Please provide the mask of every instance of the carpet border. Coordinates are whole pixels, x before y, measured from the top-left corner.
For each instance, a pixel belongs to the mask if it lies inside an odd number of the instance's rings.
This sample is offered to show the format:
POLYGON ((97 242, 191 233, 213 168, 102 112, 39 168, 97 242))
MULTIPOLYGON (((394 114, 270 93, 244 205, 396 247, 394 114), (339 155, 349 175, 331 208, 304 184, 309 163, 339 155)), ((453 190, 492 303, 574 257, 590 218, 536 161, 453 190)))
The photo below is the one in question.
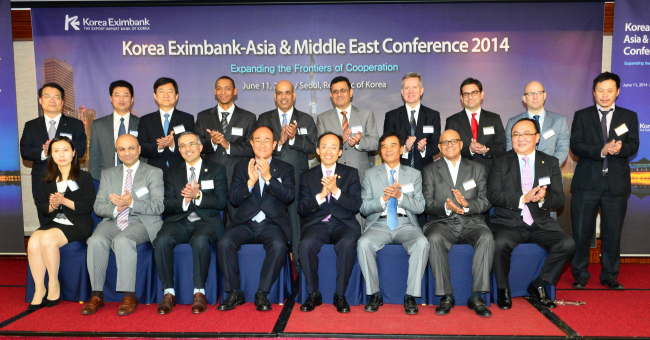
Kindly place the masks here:
POLYGON ((247 333, 225 332, 214 332, 210 333, 204 332, 186 333, 154 332, 50 332, 10 331, 0 331, 0 336, 23 336, 46 337, 54 338, 55 337, 94 337, 127 338, 213 338, 217 337, 228 338, 272 338, 277 337, 277 333, 247 333))
POLYGON ((529 336, 507 335, 443 335, 421 334, 380 334, 358 333, 346 333, 342 334, 338 333, 279 333, 277 337, 288 338, 338 338, 361 339, 451 339, 497 339, 537 340, 560 339, 573 339, 573 337, 567 336, 529 336))
POLYGON ((577 338, 582 336, 573 329, 557 315, 547 308, 540 305, 537 301, 537 299, 530 296, 526 296, 525 299, 544 316, 570 338, 577 338))

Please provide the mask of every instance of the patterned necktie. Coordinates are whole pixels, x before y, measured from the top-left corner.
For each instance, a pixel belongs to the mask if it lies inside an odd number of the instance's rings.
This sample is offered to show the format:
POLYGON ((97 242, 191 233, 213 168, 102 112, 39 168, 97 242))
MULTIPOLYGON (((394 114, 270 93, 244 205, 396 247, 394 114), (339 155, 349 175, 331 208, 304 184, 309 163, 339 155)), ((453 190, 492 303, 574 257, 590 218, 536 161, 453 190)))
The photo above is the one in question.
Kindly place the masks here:
POLYGON ((223 111, 222 114, 221 124, 223 133, 225 134, 226 133, 226 129, 228 125, 228 121, 227 118, 229 114, 229 112, 223 111))
POLYGON ((283 127, 287 124, 286 113, 282 114, 283 119, 282 120, 282 127, 283 127))
POLYGON ((471 126, 471 128, 474 140, 478 141, 477 140, 478 126, 478 122, 476 119, 476 117, 477 113, 472 113, 471 126))
MULTIPOLYGON (((196 181, 195 168, 196 167, 190 167, 191 174, 189 180, 190 185, 193 187, 194 187, 194 182, 196 181)), ((193 222, 201 219, 200 218, 196 213, 197 212, 192 212, 188 217, 189 222, 193 222)))
MULTIPOLYGON (((411 136, 415 136, 416 132, 416 122, 414 116, 416 112, 416 110, 412 110, 411 112, 410 123, 410 128, 411 136)), ((413 169, 415 166, 415 151, 417 147, 415 144, 412 147, 410 161, 410 165, 413 169)))
POLYGON ((347 112, 345 111, 341 111, 342 116, 343 114, 342 123, 342 130, 344 134, 348 128, 349 123, 348 125, 347 112))
MULTIPOLYGON (((611 112, 611 109, 606 111, 600 110, 598 111, 600 111, 602 115, 601 122, 601 126, 603 137, 604 143, 608 143, 608 137, 607 120, 606 118, 608 113, 611 112)), ((607 171, 608 169, 608 156, 606 155, 604 159, 603 167, 603 171, 607 171)))
MULTIPOLYGON (((118 131, 118 137, 126 133, 125 128, 124 122, 124 118, 120 118, 120 125, 118 131)), ((116 157, 116 165, 121 165, 122 163, 119 158, 120 157, 116 157)))
MULTIPOLYGON (((397 200, 391 197, 388 202, 387 211, 387 223, 388 227, 392 230, 396 229, 398 225, 397 212, 397 200)), ((390 179, 389 184, 392 185, 395 183, 394 176, 396 170, 390 169, 390 179)))
POLYGON ((164 133, 166 137, 168 135, 170 122, 169 121, 169 114, 167 113, 164 114, 165 119, 164 124, 164 133))
MULTIPOLYGON (((328 222, 330 220, 331 216, 331 214, 329 214, 326 218, 321 221, 324 222, 328 222)), ((327 196, 327 201, 329 205, 330 202, 331 194, 330 192, 327 196)), ((332 175, 331 174, 332 170, 326 170, 327 175, 328 177, 332 175)))
MULTIPOLYGON (((541 128, 539 118, 541 117, 538 115, 534 115, 533 118, 535 119, 538 131, 542 132, 541 131, 541 128)), ((536 145, 536 149, 539 145, 539 140, 536 145)), ((540 140, 541 142, 541 139, 540 140)))
MULTIPOLYGON (((130 209, 131 208, 127 207, 118 214, 117 221, 117 225, 120 230, 124 230, 128 225, 128 218, 130 209)), ((124 184, 123 195, 127 191, 131 192, 132 186, 132 173, 133 169, 126 169, 127 175, 124 184)))
POLYGON ((56 121, 52 120, 50 120, 50 126, 48 130, 48 139, 54 139, 56 135, 56 129, 55 124, 56 126, 56 121))
MULTIPOLYGON (((522 177, 521 181, 522 185, 522 190, 523 194, 525 194, 532 190, 533 182, 532 169, 530 166, 528 157, 523 157, 524 164, 522 173, 522 177)), ((523 212, 523 219, 526 224, 532 225, 534 221, 527 205, 524 205, 523 212)))

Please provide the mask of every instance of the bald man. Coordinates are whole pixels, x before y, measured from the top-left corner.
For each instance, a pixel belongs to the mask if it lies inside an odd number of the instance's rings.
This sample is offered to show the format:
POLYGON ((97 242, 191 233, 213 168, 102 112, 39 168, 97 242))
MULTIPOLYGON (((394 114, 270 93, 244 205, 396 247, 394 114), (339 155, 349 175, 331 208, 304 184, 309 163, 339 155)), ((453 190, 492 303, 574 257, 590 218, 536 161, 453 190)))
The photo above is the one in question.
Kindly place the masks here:
POLYGON ((511 134, 512 128, 516 122, 523 118, 527 118, 537 120, 541 136, 539 143, 536 145, 536 149, 554 157, 558 159, 560 167, 564 163, 568 156, 570 143, 570 134, 567 123, 566 117, 546 110, 544 106, 547 95, 542 84, 537 81, 532 81, 525 86, 524 92, 522 99, 527 107, 527 111, 509 119, 506 128, 506 147, 507 151, 512 150, 512 139, 511 134))
MULTIPOLYGON (((318 133, 313 117, 294 108, 294 104, 296 95, 292 83, 286 80, 282 80, 276 84, 274 97, 277 108, 261 114, 258 119, 258 125, 265 125, 271 128, 278 143, 272 155, 278 159, 290 164, 294 167, 295 183, 295 192, 299 193, 300 175, 309 169, 308 161, 310 156, 316 152, 318 133)), ((288 206, 289 218, 292 224, 293 234, 291 240, 292 244, 297 245, 300 240, 300 219, 298 215, 298 195, 295 195, 295 201, 288 206)), ((297 246, 292 249, 294 262, 297 272, 300 268, 297 246)))
POLYGON ((91 298, 82 309, 83 316, 93 314, 104 305, 103 292, 110 250, 115 253, 117 268, 117 280, 116 291, 125 293, 117 315, 124 316, 134 312, 138 304, 138 299, 135 293, 137 255, 136 246, 141 243, 153 241, 162 225, 161 215, 164 210, 164 194, 163 173, 161 169, 139 161, 141 148, 136 137, 129 134, 123 134, 116 139, 116 152, 122 164, 102 171, 99 190, 94 206, 94 210, 97 216, 104 218, 88 240, 87 263, 93 292, 91 298))
POLYGON ((436 283, 435 295, 442 297, 436 309, 437 315, 446 315, 456 305, 450 280, 448 253, 453 244, 471 244, 475 250, 472 266, 473 284, 467 306, 483 317, 490 317, 491 313, 480 296, 490 291, 490 274, 494 251, 494 242, 492 234, 483 218, 483 213, 490 208, 486 192, 486 184, 487 174, 483 165, 461 158, 463 143, 459 134, 453 130, 446 130, 440 137, 439 147, 444 156, 423 168, 423 193, 426 203, 424 214, 429 215, 429 222, 424 227, 424 232, 430 244, 429 260, 436 283))

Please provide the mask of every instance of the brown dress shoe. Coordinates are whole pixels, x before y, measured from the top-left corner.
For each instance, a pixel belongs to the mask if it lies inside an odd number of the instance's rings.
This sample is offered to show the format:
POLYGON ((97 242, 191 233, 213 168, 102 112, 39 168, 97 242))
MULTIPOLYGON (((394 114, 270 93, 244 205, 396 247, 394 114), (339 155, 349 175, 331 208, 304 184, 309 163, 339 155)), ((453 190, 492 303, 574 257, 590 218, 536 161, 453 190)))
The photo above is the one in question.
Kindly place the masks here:
POLYGON ((131 314, 135 311, 138 304, 137 296, 135 299, 128 297, 124 297, 122 302, 119 307, 117 315, 118 314, 119 316, 123 316, 131 314))
POLYGON ((172 312, 173 307, 175 307, 177 303, 175 295, 168 293, 166 293, 158 307, 158 313, 159 315, 163 315, 168 314, 172 312))
POLYGON ((90 299, 84 306, 82 309, 81 314, 84 315, 91 315, 97 312, 98 309, 103 307, 105 304, 103 297, 101 300, 98 296, 94 296, 90 298, 90 299))
POLYGON ((205 312, 207 308, 207 304, 206 297, 203 293, 198 292, 193 295, 192 313, 197 314, 199 314, 205 312))

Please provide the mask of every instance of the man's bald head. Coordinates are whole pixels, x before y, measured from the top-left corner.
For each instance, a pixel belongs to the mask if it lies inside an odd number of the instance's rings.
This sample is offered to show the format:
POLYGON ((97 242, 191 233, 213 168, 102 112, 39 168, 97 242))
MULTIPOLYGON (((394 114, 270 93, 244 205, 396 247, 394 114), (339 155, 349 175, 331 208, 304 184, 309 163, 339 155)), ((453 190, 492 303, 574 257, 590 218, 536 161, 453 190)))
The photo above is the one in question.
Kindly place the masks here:
POLYGON ((274 96, 277 107, 283 112, 287 112, 293 107, 295 100, 295 93, 293 90, 293 84, 286 80, 282 80, 276 84, 274 96))
POLYGON ((448 160, 456 162, 460 157, 460 152, 463 146, 463 144, 459 134, 455 130, 449 129, 441 133, 440 140, 440 144, 439 146, 442 152, 444 157, 448 160))
POLYGON ((128 168, 134 165, 138 161, 141 150, 139 143, 136 137, 130 134, 123 134, 117 138, 116 143, 116 151, 121 162, 128 168))
POLYGON ((546 98, 546 94, 543 86, 540 82, 536 81, 532 81, 526 85, 524 91, 523 100, 526 104, 528 109, 531 113, 536 114, 540 113, 544 107, 545 100, 546 98))

